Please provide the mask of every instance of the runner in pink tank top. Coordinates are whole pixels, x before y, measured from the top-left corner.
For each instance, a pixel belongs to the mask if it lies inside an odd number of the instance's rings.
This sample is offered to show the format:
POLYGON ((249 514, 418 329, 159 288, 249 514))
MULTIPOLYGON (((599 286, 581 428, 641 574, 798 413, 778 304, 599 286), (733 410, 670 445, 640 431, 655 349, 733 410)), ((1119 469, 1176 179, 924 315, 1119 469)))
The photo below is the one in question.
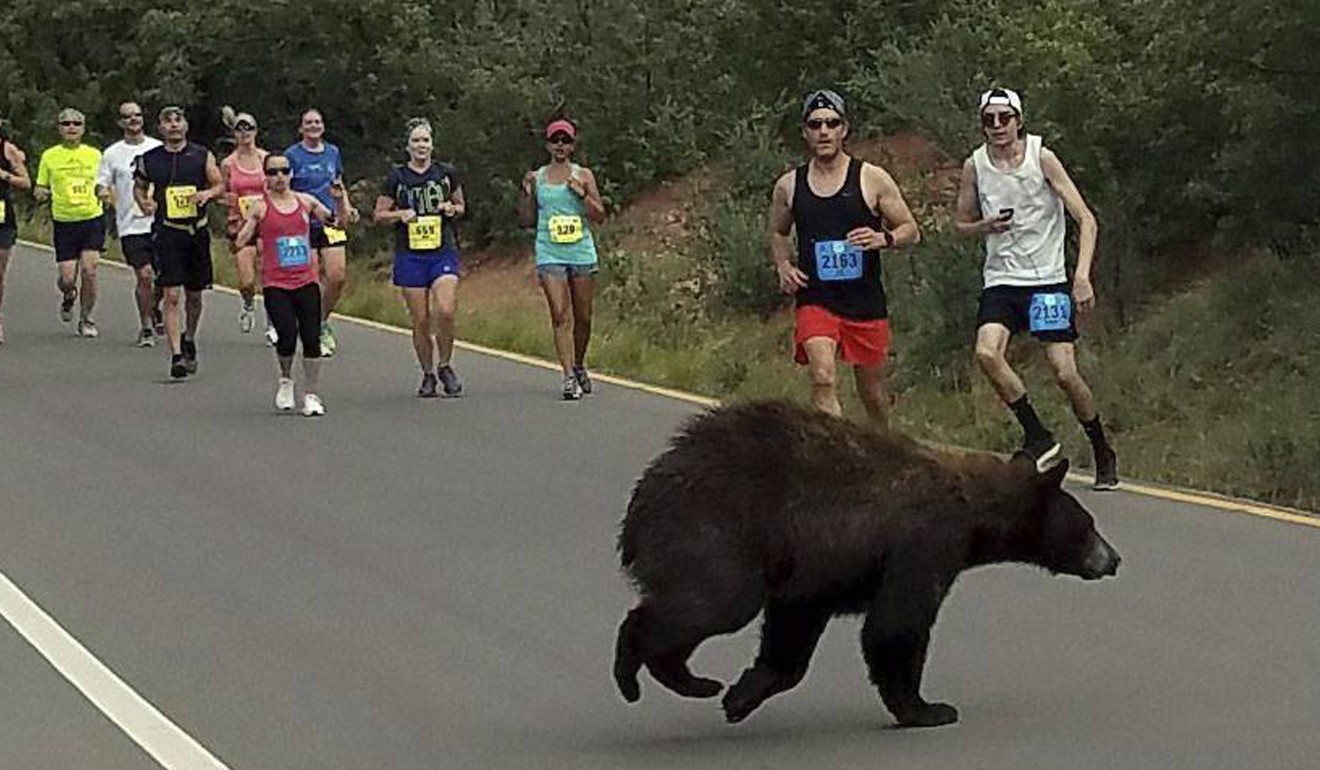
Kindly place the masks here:
POLYGON ((339 211, 332 213, 316 197, 290 190, 291 169, 287 157, 280 153, 266 155, 263 167, 268 189, 261 198, 251 203, 235 240, 240 247, 248 248, 256 235, 260 236, 262 258, 263 294, 266 310, 278 336, 275 345, 280 374, 275 406, 281 411, 290 411, 296 406, 291 364, 300 338, 303 346, 304 396, 303 415, 323 416, 325 408, 317 392, 321 351, 321 298, 316 251, 311 247, 310 231, 311 217, 333 224, 346 216, 346 199, 342 186, 336 185, 330 189, 339 211))
MULTIPOLYGON (((236 149, 220 163, 225 190, 224 200, 227 208, 227 230, 231 255, 234 257, 242 303, 238 319, 241 333, 250 333, 255 321, 254 300, 256 285, 255 266, 256 246, 239 246, 236 237, 240 229, 248 207, 265 193, 265 177, 262 166, 266 151, 257 146, 257 122, 249 113, 235 113, 233 109, 227 106, 222 109, 222 120, 231 131, 236 149)), ((273 342, 273 336, 268 326, 267 337, 273 342)))

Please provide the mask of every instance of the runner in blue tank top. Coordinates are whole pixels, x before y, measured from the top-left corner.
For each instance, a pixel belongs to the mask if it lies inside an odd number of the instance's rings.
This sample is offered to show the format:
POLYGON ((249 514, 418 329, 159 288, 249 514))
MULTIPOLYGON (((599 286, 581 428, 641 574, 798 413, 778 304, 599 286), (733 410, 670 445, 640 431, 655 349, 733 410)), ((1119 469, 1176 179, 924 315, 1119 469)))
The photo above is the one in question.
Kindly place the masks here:
POLYGON ((592 390, 592 383, 584 365, 591 332, 594 294, 594 277, 599 268, 591 224, 603 222, 606 213, 593 172, 571 161, 576 144, 576 126, 568 120, 558 119, 548 124, 544 132, 550 163, 527 173, 523 182, 523 196, 519 206, 520 219, 525 226, 536 225, 535 255, 538 277, 549 307, 556 351, 563 371, 562 398, 576 401, 592 390))

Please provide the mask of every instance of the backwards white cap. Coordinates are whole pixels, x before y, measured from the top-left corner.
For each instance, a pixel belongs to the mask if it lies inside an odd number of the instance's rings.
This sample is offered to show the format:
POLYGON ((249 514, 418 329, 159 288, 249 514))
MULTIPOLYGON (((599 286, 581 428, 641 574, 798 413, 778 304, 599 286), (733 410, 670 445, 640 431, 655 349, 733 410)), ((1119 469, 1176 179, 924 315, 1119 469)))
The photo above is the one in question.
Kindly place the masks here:
POLYGON ((1023 113, 1022 100, 1018 93, 1010 89, 994 88, 983 93, 980 98, 978 111, 984 111, 988 106, 995 105, 1007 106, 1014 110, 1021 117, 1023 113))

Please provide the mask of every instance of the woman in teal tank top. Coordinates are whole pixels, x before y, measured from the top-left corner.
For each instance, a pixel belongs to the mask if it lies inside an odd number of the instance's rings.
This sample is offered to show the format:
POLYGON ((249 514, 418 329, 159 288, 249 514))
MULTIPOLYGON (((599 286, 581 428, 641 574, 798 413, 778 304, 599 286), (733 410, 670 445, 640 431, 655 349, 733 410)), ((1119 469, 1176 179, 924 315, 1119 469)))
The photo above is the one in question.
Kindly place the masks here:
POLYGON ((519 211, 523 226, 536 225, 535 255, 538 278, 549 307, 556 351, 563 371, 563 399, 576 400, 591 392, 592 384, 585 367, 585 358, 591 332, 594 292, 594 276, 598 269, 598 259, 591 226, 605 220, 605 210, 594 176, 588 168, 572 163, 576 142, 576 127, 568 120, 559 119, 550 123, 545 130, 550 163, 525 175, 519 211))

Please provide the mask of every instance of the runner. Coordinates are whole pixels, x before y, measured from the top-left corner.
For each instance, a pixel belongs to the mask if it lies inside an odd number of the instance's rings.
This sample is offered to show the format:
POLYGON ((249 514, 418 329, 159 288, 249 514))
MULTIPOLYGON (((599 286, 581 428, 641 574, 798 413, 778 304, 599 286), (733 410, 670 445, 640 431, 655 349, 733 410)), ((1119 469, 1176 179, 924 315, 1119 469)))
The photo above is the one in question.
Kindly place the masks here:
POLYGON ((401 287, 409 310, 415 352, 423 374, 418 396, 428 398, 437 396, 437 380, 446 397, 457 397, 463 388, 450 363, 453 349, 457 286, 461 268, 453 223, 465 213, 465 201, 456 168, 448 164, 433 161, 432 129, 428 121, 414 118, 407 125, 408 164, 392 168, 375 203, 374 222, 396 224, 396 242, 393 273, 394 285, 401 287))
POLYGON ((85 115, 74 108, 64 108, 58 115, 61 143, 46 150, 40 158, 34 196, 40 202, 50 201, 54 230, 54 243, 59 275, 57 284, 63 296, 60 308, 61 319, 66 323, 73 321, 73 303, 80 298, 78 282, 81 275, 80 315, 76 334, 90 339, 98 336, 94 313, 97 291, 97 268, 105 240, 103 210, 97 187, 97 176, 101 159, 100 151, 82 142, 85 131, 85 115))
POLYGON ((16 145, 9 141, 5 133, 2 120, 0 123, 0 344, 5 343, 3 305, 6 275, 10 252, 17 239, 17 216, 13 206, 11 189, 26 190, 31 189, 31 180, 27 171, 25 153, 16 145))
MULTIPOLYGON (((301 141, 288 148, 285 153, 293 169, 292 190, 312 194, 328 209, 336 205, 330 194, 331 185, 342 184, 343 167, 339 147, 324 140, 325 127, 323 117, 319 110, 312 108, 304 112, 300 120, 301 141)), ((317 251, 324 274, 322 289, 322 352, 325 357, 332 357, 337 349, 337 341, 328 320, 342 294, 346 281, 346 249, 348 238, 344 225, 358 222, 359 214, 348 199, 348 217, 336 227, 327 228, 314 221, 311 228, 312 245, 317 251)))
POLYGON ((98 174, 98 182, 104 200, 110 203, 115 210, 116 229, 125 261, 134 270, 136 277, 135 298, 140 324, 137 347, 154 347, 157 326, 163 333, 163 319, 160 309, 161 293, 155 286, 152 264, 151 230, 152 218, 139 210, 133 195, 135 163, 139 155, 161 145, 160 141, 145 134, 142 108, 136 103, 128 100, 118 106, 118 121, 124 137, 106 149, 102 156, 98 174))
MULTIPOLYGON (((261 200, 266 188, 266 177, 262 169, 266 151, 257 146, 257 121, 248 113, 236 113, 228 105, 222 109, 222 120, 232 133, 236 148, 219 164, 225 187, 224 201, 227 208, 227 231, 230 252, 234 259, 242 303, 237 320, 242 333, 251 333, 255 319, 254 299, 256 287, 255 262, 258 248, 255 244, 239 246, 236 237, 246 218, 246 213, 252 203, 261 200)), ((268 335, 273 326, 268 322, 268 335)))
MULTIPOLYGON (((326 412, 319 395, 321 300, 315 251, 310 246, 310 216, 327 223, 335 216, 313 196, 292 192, 290 188, 291 169, 288 159, 278 152, 265 155, 263 163, 264 176, 268 178, 268 191, 249 205, 235 242, 245 249, 256 233, 261 239, 263 290, 264 304, 277 332, 276 354, 280 373, 275 403, 279 411, 291 411, 295 405, 294 383, 292 377, 293 359, 299 337, 303 345, 304 397, 302 413, 307 416, 320 416, 326 412)), ((347 197, 341 185, 334 184, 330 191, 336 202, 338 215, 344 215, 347 197)))
POLYGON ((179 380, 197 371, 196 337, 203 307, 202 292, 211 286, 213 278, 206 205, 224 193, 223 180, 216 160, 210 150, 187 140, 188 123, 182 107, 168 106, 159 111, 158 126, 164 144, 139 156, 135 171, 135 197, 141 210, 154 218, 152 233, 155 272, 165 298, 165 323, 171 351, 170 376, 179 380), (180 330, 180 288, 186 295, 186 328, 180 330))
POLYGON ((811 156, 808 162, 783 175, 775 185, 770 210, 770 248, 783 292, 796 295, 795 361, 809 367, 815 407, 833 415, 843 414, 836 390, 836 353, 853 366, 858 396, 872 421, 887 427, 889 398, 885 384, 885 369, 890 339, 887 302, 881 276, 881 251, 918 243, 920 231, 896 183, 884 169, 848 156, 844 146, 850 130, 845 102, 835 91, 819 90, 807 94, 802 106, 803 136, 811 156), (796 230, 797 256, 795 265, 789 233, 796 230))
POLYGON ((536 225, 535 254, 538 278, 549 308, 556 351, 563 371, 562 398, 576 401, 592 391, 592 383, 585 367, 586 352, 590 340, 595 282, 599 262, 590 224, 603 222, 606 213, 593 173, 572 161, 576 140, 576 127, 571 121, 562 119, 551 122, 544 131, 550 163, 527 173, 523 181, 519 215, 525 226, 536 225))
POLYGON ((1024 428, 1023 452, 1043 471, 1058 461, 1061 449, 1052 432, 1045 428, 1028 399, 1026 387, 1005 357, 1011 335, 1025 330, 1042 343, 1053 373, 1092 444, 1096 471, 1094 486, 1097 490, 1114 489, 1118 483, 1116 454, 1107 442, 1091 390, 1077 369, 1074 344, 1078 336, 1074 307, 1084 315, 1094 308, 1095 296, 1089 277, 1099 230, 1094 217, 1057 156, 1042 145, 1041 137, 1025 133, 1021 97, 1012 90, 996 88, 981 95, 979 111, 985 141, 964 163, 957 205, 956 226, 961 233, 985 238, 984 288, 980 298, 975 354, 978 365, 1024 428), (1078 259, 1072 284, 1068 282, 1065 263, 1066 211, 1080 224, 1078 259))

